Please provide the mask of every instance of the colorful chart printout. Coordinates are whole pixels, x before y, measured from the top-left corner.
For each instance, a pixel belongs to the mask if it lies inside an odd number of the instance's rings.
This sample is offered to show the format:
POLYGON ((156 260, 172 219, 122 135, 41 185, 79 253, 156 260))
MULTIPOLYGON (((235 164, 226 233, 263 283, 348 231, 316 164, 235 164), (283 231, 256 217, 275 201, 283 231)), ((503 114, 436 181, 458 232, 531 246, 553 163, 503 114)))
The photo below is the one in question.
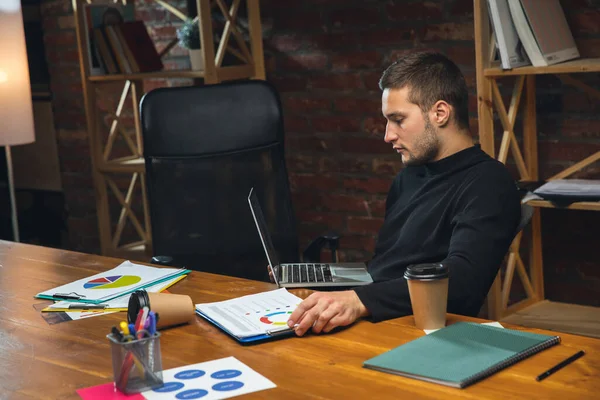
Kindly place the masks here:
POLYGON ((84 289, 110 289, 124 287, 132 285, 137 283, 141 281, 141 277, 132 275, 115 275, 117 276, 112 276, 97 278, 89 281, 84 284, 84 289))

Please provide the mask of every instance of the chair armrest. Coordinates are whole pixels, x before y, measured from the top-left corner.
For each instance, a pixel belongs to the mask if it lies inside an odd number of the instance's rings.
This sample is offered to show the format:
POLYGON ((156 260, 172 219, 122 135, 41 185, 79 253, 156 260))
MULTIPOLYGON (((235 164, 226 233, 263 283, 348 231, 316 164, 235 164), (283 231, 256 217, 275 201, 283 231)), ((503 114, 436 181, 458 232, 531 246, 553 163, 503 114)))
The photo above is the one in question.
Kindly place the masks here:
POLYGON ((161 265, 166 266, 174 266, 174 262, 173 257, 169 256, 163 256, 159 255, 157 256, 153 256, 150 262, 153 264, 161 265))
POLYGON ((335 262, 338 260, 337 253, 339 246, 339 242, 340 236, 335 232, 328 232, 314 239, 307 247, 303 253, 303 262, 320 262, 320 256, 322 248, 330 248, 332 256, 332 261, 335 262))

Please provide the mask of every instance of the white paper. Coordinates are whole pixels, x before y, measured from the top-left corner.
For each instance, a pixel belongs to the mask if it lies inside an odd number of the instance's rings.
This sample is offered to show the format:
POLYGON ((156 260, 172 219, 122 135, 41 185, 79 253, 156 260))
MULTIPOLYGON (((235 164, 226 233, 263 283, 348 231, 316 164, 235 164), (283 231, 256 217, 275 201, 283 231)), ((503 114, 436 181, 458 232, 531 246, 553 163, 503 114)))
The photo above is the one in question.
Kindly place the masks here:
POLYGON ((525 204, 526 203, 533 200, 542 200, 544 199, 540 196, 532 192, 527 192, 526 195, 522 197, 521 203, 525 204))
POLYGON ((548 182, 533 191, 536 194, 548 194, 579 195, 600 195, 600 180, 571 179, 556 179, 548 182))
POLYGON ((225 358, 162 371, 164 384, 161 388, 140 393, 148 400, 187 399, 224 399, 276 387, 274 383, 233 357, 225 358))
POLYGON ((118 312, 119 311, 114 311, 94 310, 90 310, 92 311, 70 312, 65 312, 65 314, 67 314, 71 320, 77 320, 82 319, 99 316, 106 315, 118 312))
POLYGON ((36 297, 45 296, 53 296, 57 294, 65 294, 79 296, 81 300, 95 302, 99 302, 103 300, 109 300, 124 294, 132 292, 138 288, 142 288, 162 279, 180 275, 183 270, 172 268, 159 268, 146 266, 125 261, 118 266, 108 271, 104 272, 85 278, 37 294, 36 297))
MULTIPOLYGON (((118 297, 107 302, 100 303, 106 305, 105 309, 127 309, 131 293, 118 297)), ((144 288, 148 292, 160 292, 172 285, 174 281, 180 280, 180 276, 173 277, 175 278, 144 288)), ((53 309, 68 309, 71 304, 82 304, 78 302, 66 301, 58 301, 51 305, 46 308, 50 310, 53 309)))
MULTIPOLYGON (((492 326, 500 328, 504 328, 499 322, 495 321, 495 322, 482 323, 480 324, 484 325, 492 326)), ((433 329, 427 330, 428 329, 424 330, 425 334, 427 334, 427 335, 440 329, 433 329)))
POLYGON ((290 315, 302 299, 290 293, 284 287, 276 290, 245 296, 220 302, 196 304, 196 309, 216 322, 235 336, 242 338, 265 334, 271 330, 285 328, 290 315))

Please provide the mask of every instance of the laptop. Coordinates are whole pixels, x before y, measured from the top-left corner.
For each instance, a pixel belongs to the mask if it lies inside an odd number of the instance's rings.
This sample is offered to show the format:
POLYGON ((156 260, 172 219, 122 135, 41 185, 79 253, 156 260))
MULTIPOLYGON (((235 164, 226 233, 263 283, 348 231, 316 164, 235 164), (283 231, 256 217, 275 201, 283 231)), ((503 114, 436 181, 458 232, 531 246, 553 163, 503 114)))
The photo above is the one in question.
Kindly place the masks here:
POLYGON ((257 197, 252 188, 248 197, 248 202, 264 249, 267 257, 270 270, 278 287, 294 288, 298 287, 311 288, 355 287, 368 284, 373 282, 372 278, 368 272, 365 263, 292 263, 280 264, 268 230, 266 221, 257 197))

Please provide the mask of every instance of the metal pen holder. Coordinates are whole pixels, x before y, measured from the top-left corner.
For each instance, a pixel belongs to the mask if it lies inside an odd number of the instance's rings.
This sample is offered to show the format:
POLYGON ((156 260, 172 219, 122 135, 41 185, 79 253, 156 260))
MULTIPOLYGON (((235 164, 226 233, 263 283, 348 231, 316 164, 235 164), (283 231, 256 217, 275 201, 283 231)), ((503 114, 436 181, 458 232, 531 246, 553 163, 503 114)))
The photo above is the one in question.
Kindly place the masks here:
POLYGON ((137 393, 148 390, 157 388, 163 385, 162 368, 160 344, 160 333, 155 333, 153 336, 140 339, 125 341, 120 341, 112 334, 106 335, 111 343, 112 363, 113 367, 114 381, 117 389, 122 392, 128 394, 137 393))

